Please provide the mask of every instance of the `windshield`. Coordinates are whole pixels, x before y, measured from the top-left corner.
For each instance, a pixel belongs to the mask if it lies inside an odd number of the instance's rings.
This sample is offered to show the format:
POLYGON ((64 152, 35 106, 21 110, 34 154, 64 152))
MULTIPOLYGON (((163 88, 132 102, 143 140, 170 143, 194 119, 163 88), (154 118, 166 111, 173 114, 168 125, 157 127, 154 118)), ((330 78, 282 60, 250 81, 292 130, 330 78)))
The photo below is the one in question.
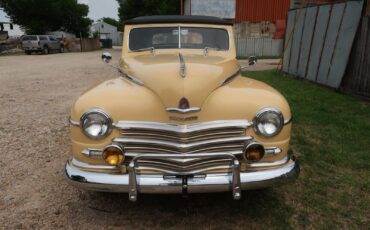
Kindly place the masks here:
POLYGON ((185 27, 151 27, 149 28, 135 28, 130 31, 129 40, 129 49, 132 51, 139 51, 153 49, 176 49, 180 48, 189 49, 201 49, 210 48, 218 50, 229 50, 229 38, 227 30, 223 29, 213 28, 185 27), (178 34, 180 29, 180 35, 178 34))

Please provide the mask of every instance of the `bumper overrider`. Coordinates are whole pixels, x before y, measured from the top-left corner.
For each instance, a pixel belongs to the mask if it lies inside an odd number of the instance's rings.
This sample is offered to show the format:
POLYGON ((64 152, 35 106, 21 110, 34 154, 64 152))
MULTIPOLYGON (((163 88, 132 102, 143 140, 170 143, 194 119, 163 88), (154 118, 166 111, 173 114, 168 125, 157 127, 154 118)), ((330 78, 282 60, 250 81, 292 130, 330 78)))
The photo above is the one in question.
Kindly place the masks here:
POLYGON ((241 190, 247 190, 263 188, 291 181, 295 179, 298 175, 300 170, 299 162, 293 158, 287 158, 285 163, 270 169, 260 169, 255 171, 243 172, 240 171, 240 162, 233 154, 223 153, 211 153, 207 154, 181 154, 177 155, 169 154, 145 154, 136 157, 128 164, 128 174, 116 173, 109 173, 85 171, 73 164, 73 160, 66 161, 65 170, 65 174, 69 182, 75 186, 87 190, 109 192, 118 192, 129 193, 129 200, 136 201, 139 193, 159 193, 163 194, 184 193, 198 193, 221 192, 231 191, 235 200, 241 199, 241 190), (230 173, 205 173, 200 170, 184 172, 175 172, 164 174, 138 174, 137 169, 139 166, 140 160, 153 159, 159 160, 164 159, 175 158, 184 159, 198 157, 211 157, 218 158, 226 158, 230 159, 230 173))

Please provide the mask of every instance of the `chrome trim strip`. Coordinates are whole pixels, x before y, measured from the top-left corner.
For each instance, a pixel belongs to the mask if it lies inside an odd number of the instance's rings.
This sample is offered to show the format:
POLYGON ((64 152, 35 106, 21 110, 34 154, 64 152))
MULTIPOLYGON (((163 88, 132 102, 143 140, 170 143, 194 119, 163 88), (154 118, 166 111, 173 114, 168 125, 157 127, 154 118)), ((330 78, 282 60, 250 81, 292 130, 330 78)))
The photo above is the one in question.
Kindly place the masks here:
POLYGON ((117 169, 116 166, 112 166, 104 164, 91 164, 82 162, 74 158, 70 161, 70 163, 71 165, 76 166, 81 168, 92 169, 117 169))
MULTIPOLYGON (((137 149, 142 150, 148 150, 157 151, 165 153, 178 154, 183 154, 183 152, 175 151, 167 149, 163 149, 155 147, 152 148, 148 147, 125 147, 125 155, 128 157, 135 157, 139 155, 145 154, 149 154, 150 153, 142 152, 138 152, 137 149)), ((85 149, 80 152, 87 157, 96 158, 100 158, 102 157, 103 149, 85 149), (92 154, 91 152, 96 152, 96 154, 92 154)), ((219 149, 217 148, 198 149, 194 151, 189 151, 185 153, 189 154, 200 153, 203 151, 208 150, 212 150, 219 149)), ((229 153, 235 155, 239 155, 243 154, 243 151, 239 150, 241 151, 226 151, 229 153)), ((218 147, 222 150, 223 146, 218 147)))
POLYGON ((146 166, 151 165, 156 168, 161 167, 165 167, 173 169, 175 167, 183 170, 200 167, 206 165, 206 167, 209 167, 209 165, 220 164, 220 163, 225 164, 225 159, 218 159, 200 158, 196 157, 198 158, 188 158, 184 159, 172 158, 168 158, 164 160, 140 160, 140 164, 144 164, 146 166))
POLYGON ((123 78, 127 78, 126 79, 135 83, 139 85, 144 85, 144 82, 140 79, 137 78, 133 76, 128 74, 126 71, 119 67, 112 65, 109 64, 110 67, 111 65, 111 67, 119 72, 123 78))
POLYGON ((287 156, 283 159, 278 161, 272 162, 268 162, 252 163, 248 164, 248 166, 253 168, 264 167, 270 167, 282 165, 286 164, 289 160, 289 157, 287 156))
POLYGON ((289 119, 284 121, 284 125, 287 125, 291 123, 293 119, 293 117, 292 115, 289 119))
MULTIPOLYGON (((179 52, 180 67, 180 76, 183 78, 187 77, 186 76, 186 66, 184 58, 182 54, 180 53, 179 52)), ((179 31, 179 37, 180 35, 180 29, 179 31)))
POLYGON ((115 142, 126 144, 130 143, 133 144, 148 144, 157 145, 176 148, 181 149, 189 149, 210 144, 213 144, 218 143, 216 144, 224 143, 240 141, 245 141, 252 140, 252 137, 248 136, 241 136, 243 137, 227 138, 215 139, 203 141, 194 142, 190 143, 180 143, 167 141, 155 140, 148 139, 126 138, 121 138, 121 137, 112 139, 114 143, 115 142))
POLYGON ((77 121, 73 120, 70 116, 69 118, 69 124, 75 126, 80 126, 80 121, 77 121))
POLYGON ((204 133, 192 135, 188 137, 184 137, 176 136, 168 134, 156 133, 150 133, 143 131, 122 131, 124 132, 120 133, 126 137, 134 136, 135 137, 139 136, 144 137, 159 139, 170 139, 178 141, 188 141, 196 139, 209 138, 220 136, 220 137, 234 135, 232 136, 239 135, 244 135, 245 131, 241 129, 240 130, 222 131, 215 131, 211 133, 204 133))
POLYGON ((265 150, 265 154, 268 155, 277 155, 281 153, 282 151, 280 148, 276 147, 266 147, 265 150))
POLYGON ((246 120, 222 120, 220 121, 214 121, 195 124, 185 125, 172 124, 168 124, 156 122, 124 121, 120 121, 112 125, 116 128, 126 130, 135 129, 143 129, 152 130, 167 131, 185 134, 198 131, 205 131, 220 128, 236 128, 245 129, 251 126, 250 122, 246 120))
POLYGON ((87 148, 89 149, 84 149, 80 152, 84 155, 88 157, 95 158, 101 158, 102 156, 103 150, 101 149, 93 149, 87 148))
POLYGON ((160 172, 160 173, 177 175, 179 176, 183 175, 187 175, 198 174, 213 170, 221 170, 230 169, 230 166, 226 165, 221 165, 219 166, 207 167, 195 170, 188 171, 182 172, 172 170, 168 169, 161 168, 155 167, 142 166, 138 166, 134 169, 139 170, 144 171, 144 170, 160 172))
POLYGON ((241 74, 241 69, 238 70, 238 71, 233 74, 229 77, 225 79, 223 83, 220 85, 223 86, 229 83, 241 74))
POLYGON ((174 108, 167 108, 166 111, 169 112, 176 113, 185 114, 195 112, 199 112, 201 109, 197 107, 194 107, 186 109, 174 108))
MULTIPOLYGON (((130 163, 128 168, 129 172, 129 201, 136 201, 138 192, 139 191, 138 180, 136 173, 138 161, 141 159, 163 159, 174 158, 185 159, 191 157, 204 158, 202 157, 223 158, 228 158, 231 162, 233 169, 231 176, 231 182, 233 194, 234 199, 237 200, 241 198, 241 194, 240 171, 240 164, 238 159, 234 155, 226 153, 215 153, 211 154, 183 154, 174 156, 171 154, 147 154, 138 156, 133 159, 130 163)), ((179 174, 184 176, 188 175, 192 175, 202 173, 204 169, 196 170, 186 172, 180 172, 179 174)), ((176 174, 178 173, 168 170, 168 174, 176 174)), ((214 167, 214 169, 221 169, 218 167, 214 167)), ((181 185, 184 186, 184 183, 181 185)))
MULTIPOLYGON (((215 153, 201 153, 204 155, 210 157, 205 157, 206 159, 200 159, 196 157, 198 156, 193 156, 193 154, 188 154, 186 155, 190 156, 185 159, 183 154, 174 155, 170 154, 155 154, 158 155, 169 155, 172 157, 165 159, 169 162, 168 163, 164 162, 163 164, 170 164, 170 162, 175 163, 173 164, 189 163, 193 161, 193 162, 199 160, 199 161, 204 160, 211 157, 213 157, 208 155, 211 154, 215 154, 215 153)), ((91 164, 82 162, 74 158, 71 160, 71 164, 78 167, 82 168, 91 169, 117 169, 117 167, 104 164, 91 164)), ((283 159, 278 161, 273 162, 251 163, 247 165, 249 169, 265 167, 273 167, 282 165, 286 164, 289 160, 288 156, 283 159)), ((135 158, 139 156, 152 155, 154 154, 144 154, 130 153, 126 153, 126 157, 130 157, 135 158)), ((237 158, 237 154, 233 153, 229 153, 237 158)), ((208 163, 212 161, 206 161, 204 162, 200 162, 203 163, 208 163)), ((181 168, 181 165, 176 166, 181 168)), ((152 162, 154 164, 158 162, 152 162)), ((221 153, 217 153, 216 154, 220 154, 221 153)))
POLYGON ((154 151, 166 153, 179 154, 187 153, 189 154, 207 152, 212 152, 212 150, 221 150, 215 152, 226 152, 230 153, 234 155, 239 155, 243 153, 242 148, 243 150, 244 145, 239 147, 230 147, 233 148, 238 148, 241 150, 237 151, 229 151, 224 149, 227 147, 221 146, 222 147, 208 148, 203 148, 189 151, 183 152, 178 151, 169 149, 155 148, 144 148, 126 147, 126 155, 129 156, 128 154, 133 155, 147 154, 149 152, 145 152, 145 150, 150 151, 154 151))
MULTIPOLYGON (((68 181, 73 185, 82 189, 107 192, 129 192, 129 174, 87 172, 72 166, 71 161, 67 161, 65 168, 65 174, 68 181)), ((300 169, 298 161, 290 161, 285 165, 274 169, 251 172, 243 172, 239 174, 241 190, 245 190, 263 188, 278 184, 285 183, 294 180, 299 174, 300 169)), ((162 175, 136 175, 137 189, 136 191, 142 193, 160 193, 165 194, 174 193, 181 194, 183 190, 182 178, 166 177, 162 175)), ((202 177, 196 176, 193 178, 189 177, 187 185, 188 193, 226 192, 232 190, 231 184, 232 178, 232 173, 224 173, 222 174, 207 174, 202 177)))
POLYGON ((127 72, 119 68, 119 74, 120 72, 122 76, 127 79, 137 84, 142 86, 143 84, 144 86, 144 81, 133 76, 128 74, 127 72))

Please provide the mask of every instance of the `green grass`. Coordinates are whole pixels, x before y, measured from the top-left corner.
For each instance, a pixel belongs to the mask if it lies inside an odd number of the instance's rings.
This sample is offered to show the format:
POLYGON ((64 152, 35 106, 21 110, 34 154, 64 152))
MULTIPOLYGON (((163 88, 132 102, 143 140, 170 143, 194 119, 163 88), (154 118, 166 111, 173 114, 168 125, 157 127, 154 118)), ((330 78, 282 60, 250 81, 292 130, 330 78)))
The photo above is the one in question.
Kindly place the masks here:
POLYGON ((287 212, 288 226, 292 228, 321 228, 325 229, 337 227, 351 229, 360 227, 365 229, 370 228, 370 104, 353 97, 341 94, 336 92, 304 81, 291 78, 274 71, 264 71, 262 72, 245 72, 244 75, 264 82, 279 90, 286 98, 290 104, 294 119, 291 146, 291 150, 300 160, 302 169, 300 177, 295 184, 277 188, 276 192, 285 195, 285 203, 280 212, 287 212))

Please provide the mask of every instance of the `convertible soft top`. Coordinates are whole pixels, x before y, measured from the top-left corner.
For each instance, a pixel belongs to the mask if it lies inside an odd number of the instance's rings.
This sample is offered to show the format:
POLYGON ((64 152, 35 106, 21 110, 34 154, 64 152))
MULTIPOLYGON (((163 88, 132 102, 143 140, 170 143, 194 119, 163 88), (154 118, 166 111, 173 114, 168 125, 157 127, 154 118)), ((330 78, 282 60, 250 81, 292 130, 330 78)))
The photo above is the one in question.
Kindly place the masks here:
POLYGON ((142 24, 155 23, 196 23, 207 24, 228 25, 233 25, 233 21, 225 20, 220 18, 207 16, 186 16, 172 15, 170 16, 148 16, 138 17, 128 20, 123 23, 126 25, 142 24))

